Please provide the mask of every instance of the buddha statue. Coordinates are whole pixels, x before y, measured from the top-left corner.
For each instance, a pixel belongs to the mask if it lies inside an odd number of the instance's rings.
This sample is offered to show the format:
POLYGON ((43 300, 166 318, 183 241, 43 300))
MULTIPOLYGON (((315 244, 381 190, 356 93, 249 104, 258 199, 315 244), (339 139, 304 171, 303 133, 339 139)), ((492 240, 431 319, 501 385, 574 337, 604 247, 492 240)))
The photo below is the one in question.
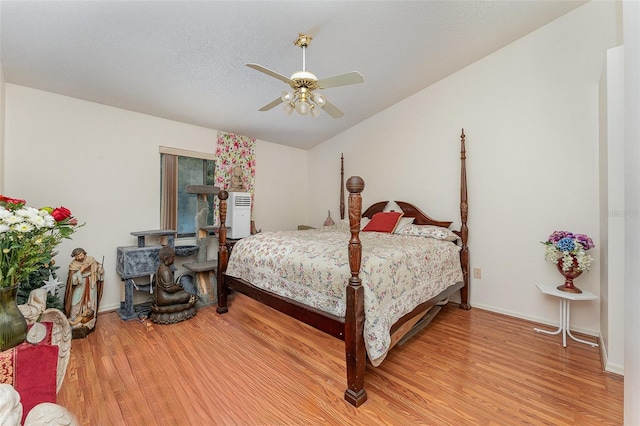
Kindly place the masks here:
POLYGON ((154 301, 151 306, 151 312, 149 317, 153 322, 163 324, 173 324, 190 318, 196 315, 197 311, 195 305, 197 301, 197 296, 186 291, 180 284, 175 282, 173 272, 170 266, 174 263, 175 257, 175 250, 169 246, 163 246, 159 251, 158 255, 160 262, 157 269, 156 276, 156 282, 154 294, 154 301))

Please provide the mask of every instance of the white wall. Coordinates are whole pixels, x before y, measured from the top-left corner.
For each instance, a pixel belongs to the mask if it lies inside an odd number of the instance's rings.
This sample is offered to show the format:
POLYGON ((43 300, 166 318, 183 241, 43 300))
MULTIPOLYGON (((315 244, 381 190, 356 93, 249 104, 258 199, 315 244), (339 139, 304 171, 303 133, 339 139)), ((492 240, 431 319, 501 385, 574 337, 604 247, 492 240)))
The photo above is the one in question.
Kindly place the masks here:
MULTIPOLYGON (((599 245, 598 164, 598 84, 607 49, 618 44, 616 6, 614 2, 590 2, 533 33, 433 85, 311 150, 309 160, 310 223, 321 224, 328 208, 337 209, 338 160, 341 152, 345 154, 345 175, 361 175, 367 183, 362 197, 364 206, 379 200, 402 200, 414 203, 436 219, 455 219, 459 226, 459 133, 464 126, 467 138, 471 267, 482 269, 482 279, 472 279, 471 305, 551 324, 558 323, 558 301, 540 293, 534 285, 539 282, 563 282, 554 265, 545 262, 542 241, 556 229, 589 234, 599 245)), ((595 335, 599 333, 599 306, 597 301, 574 303, 571 320, 573 328, 595 335)), ((590 273, 582 275, 575 283, 580 287, 599 294, 599 265, 596 261, 590 273)), ((600 251, 597 246, 592 253, 597 260, 600 251)))
MULTIPOLYGON (((2 67, 1 58, 0 61, 0 164, 4 164, 5 138, 5 134, 4 130, 5 126, 5 86, 4 72, 2 67)), ((0 194, 4 194, 4 174, 0 172, 0 194)))
MULTIPOLYGON (((116 247, 136 244, 137 240, 129 232, 159 228, 160 167, 159 162, 159 145, 211 153, 215 151, 217 131, 167 120, 15 85, 6 84, 6 160, 4 164, 5 191, 8 195, 25 199, 33 206, 63 205, 69 208, 80 222, 87 223, 73 235, 73 240, 63 242, 56 259, 62 281, 66 279, 66 270, 73 247, 82 247, 98 259, 105 257, 105 288, 100 310, 119 309, 121 297, 121 281, 115 269, 116 247)), ((265 229, 293 228, 306 220, 305 199, 295 198, 300 194, 306 194, 306 151, 257 141, 256 195, 254 216, 258 227, 265 229), (290 198, 287 203, 280 202, 282 194, 290 198), (293 165, 287 168, 281 164, 293 165)))
POLYGON ((600 255, 599 259, 601 275, 600 289, 601 351, 606 370, 619 374, 624 373, 624 309, 620 309, 624 304, 624 241, 625 237, 624 220, 624 178, 625 174, 624 161, 624 46, 608 49, 606 63, 600 85, 600 172, 600 255))
POLYGON ((260 141, 256 147, 256 171, 254 220, 257 228, 264 231, 297 229, 297 225, 305 223, 307 216, 307 160, 308 152, 304 150, 296 150, 283 145, 260 141))
POLYGON ((625 244, 625 342, 624 425, 640 425, 640 351, 640 310, 638 306, 640 298, 640 170, 637 166, 640 162, 640 95, 640 83, 638 79, 640 72, 640 4, 636 1, 624 1, 623 6, 624 34, 625 138, 625 231, 626 235, 625 244))
MULTIPOLYGON (((4 71, 2 66, 2 62, 1 47, 0 49, 0 164, 4 164, 4 135, 5 113, 5 82, 4 71)), ((4 194, 4 174, 0 172, 0 194, 4 194)), ((0 46, 2 45, 1 34, 0 30, 0 46)), ((0 23, 1 21, 1 12, 2 8, 0 8, 0 23)))

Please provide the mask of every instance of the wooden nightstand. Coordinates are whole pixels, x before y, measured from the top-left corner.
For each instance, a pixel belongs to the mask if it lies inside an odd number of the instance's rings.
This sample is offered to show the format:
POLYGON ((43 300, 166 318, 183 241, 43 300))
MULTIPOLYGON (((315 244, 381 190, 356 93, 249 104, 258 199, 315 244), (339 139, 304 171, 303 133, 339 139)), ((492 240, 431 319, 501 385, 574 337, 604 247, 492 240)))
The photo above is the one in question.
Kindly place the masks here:
POLYGON ((556 297, 559 299, 559 328, 554 331, 549 331, 537 328, 533 328, 537 332, 544 333, 553 335, 562 333, 563 348, 567 346, 567 335, 572 339, 578 342, 593 346, 598 348, 599 344, 579 339, 572 335, 570 329, 570 301, 593 300, 599 298, 594 293, 583 290, 582 293, 571 293, 558 290, 556 284, 535 284, 542 293, 556 297))

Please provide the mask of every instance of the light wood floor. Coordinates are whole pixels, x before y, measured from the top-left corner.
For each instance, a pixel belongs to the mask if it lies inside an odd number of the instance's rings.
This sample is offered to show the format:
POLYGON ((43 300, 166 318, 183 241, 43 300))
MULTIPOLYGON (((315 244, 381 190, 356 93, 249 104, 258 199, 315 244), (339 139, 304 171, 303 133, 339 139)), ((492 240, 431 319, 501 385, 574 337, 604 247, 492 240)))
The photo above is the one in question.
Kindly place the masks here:
POLYGON ((342 342, 274 311, 242 295, 233 295, 229 313, 219 316, 213 307, 202 308, 193 319, 174 325, 147 324, 136 320, 125 322, 115 312, 100 314, 96 331, 85 339, 74 340, 66 379, 58 395, 58 403, 68 408, 82 425, 310 425, 318 424, 388 425, 581 425, 602 424, 621 425, 623 421, 623 381, 621 377, 603 372, 598 349, 572 341, 563 349, 559 337, 535 333, 532 329, 537 324, 477 309, 464 311, 451 304, 444 308, 428 327, 402 346, 394 348, 379 368, 368 366, 365 384, 370 399, 357 410, 342 399, 345 387, 344 347, 342 342))

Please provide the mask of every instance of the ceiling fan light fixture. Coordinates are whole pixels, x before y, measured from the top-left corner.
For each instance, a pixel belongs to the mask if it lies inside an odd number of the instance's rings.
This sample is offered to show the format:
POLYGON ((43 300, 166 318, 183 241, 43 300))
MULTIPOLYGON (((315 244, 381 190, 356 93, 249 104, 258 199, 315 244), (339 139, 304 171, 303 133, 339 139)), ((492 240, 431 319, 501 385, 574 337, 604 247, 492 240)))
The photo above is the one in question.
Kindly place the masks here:
POLYGON ((292 93, 287 91, 283 91, 281 97, 282 101, 288 103, 289 103, 294 100, 293 99, 294 97, 292 93))
POLYGON ((294 105, 292 102, 288 102, 283 105, 283 111, 285 112, 289 115, 291 115, 295 108, 294 109, 294 105))
POLYGON ((284 102, 283 109, 287 114, 291 114, 294 109, 301 115, 311 114, 314 118, 320 113, 319 108, 321 108, 333 118, 340 118, 345 114, 321 94, 314 91, 318 90, 360 83, 364 82, 362 75, 356 71, 320 79, 313 73, 306 70, 306 49, 312 40, 311 36, 300 33, 294 44, 302 48, 302 70, 296 72, 289 77, 254 63, 245 64, 249 67, 286 83, 292 91, 283 91, 280 97, 263 106, 259 111, 267 111, 284 102))
POLYGON ((300 99, 296 102, 295 107, 295 109, 299 114, 304 115, 308 114, 310 110, 310 105, 305 101, 300 99))

